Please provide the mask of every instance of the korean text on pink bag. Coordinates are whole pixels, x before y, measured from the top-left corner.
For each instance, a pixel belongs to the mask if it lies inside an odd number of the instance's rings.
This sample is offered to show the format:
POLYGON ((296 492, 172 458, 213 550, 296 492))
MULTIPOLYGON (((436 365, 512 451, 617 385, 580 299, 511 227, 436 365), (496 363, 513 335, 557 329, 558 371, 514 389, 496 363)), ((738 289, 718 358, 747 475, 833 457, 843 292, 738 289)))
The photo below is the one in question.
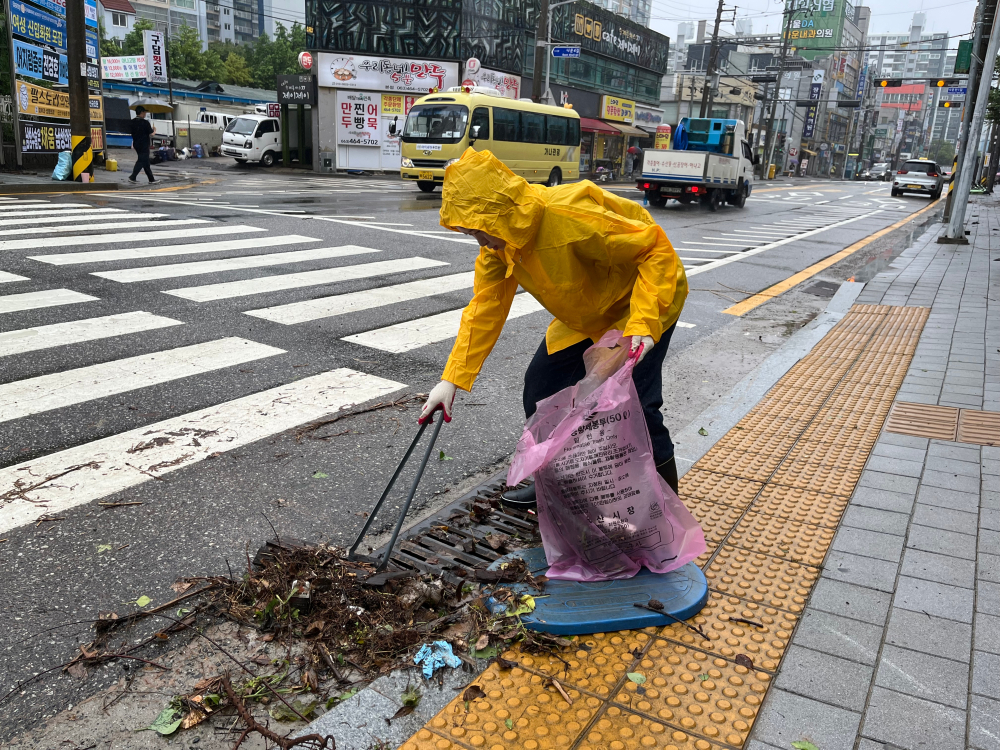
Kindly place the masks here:
POLYGON ((630 578, 644 565, 656 574, 672 571, 701 555, 706 549, 703 533, 697 521, 657 473, 643 411, 631 376, 635 361, 619 331, 610 331, 584 354, 587 374, 580 382, 540 402, 535 414, 528 420, 511 465, 507 482, 512 486, 534 473, 541 535, 549 569, 546 575, 554 579, 593 581, 630 578))

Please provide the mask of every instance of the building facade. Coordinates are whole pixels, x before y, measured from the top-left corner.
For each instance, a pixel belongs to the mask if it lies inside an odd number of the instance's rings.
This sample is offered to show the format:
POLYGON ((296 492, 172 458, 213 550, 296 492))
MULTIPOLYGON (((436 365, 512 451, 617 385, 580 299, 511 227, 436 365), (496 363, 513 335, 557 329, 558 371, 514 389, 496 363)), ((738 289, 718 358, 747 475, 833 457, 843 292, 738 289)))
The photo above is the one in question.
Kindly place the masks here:
POLYGON ((136 9, 126 0, 98 0, 98 11, 103 23, 106 38, 114 41, 120 48, 126 35, 133 29, 136 17, 136 9))
MULTIPOLYGON (((412 77, 417 84, 412 91, 400 91, 399 80, 389 89, 375 87, 365 90, 371 104, 389 102, 394 117, 407 114, 411 102, 431 86, 474 82, 502 89, 507 95, 528 96, 533 88, 537 0, 498 0, 490 4, 474 0, 416 0, 407 6, 386 0, 306 0, 306 30, 309 49, 316 54, 319 91, 316 128, 321 137, 318 152, 336 153, 339 168, 398 169, 398 146, 377 152, 374 145, 349 145, 333 139, 335 125, 325 126, 336 114, 344 89, 355 89, 353 70, 397 71, 397 79, 412 77), (467 73, 466 62, 474 57, 482 69, 476 74, 467 73), (395 95, 404 93, 399 113, 395 95)), ((582 117, 581 169, 586 172, 605 159, 619 172, 624 168, 627 145, 653 138, 633 122, 635 112, 644 105, 653 119, 660 100, 660 83, 669 59, 669 39, 627 18, 583 0, 553 9, 552 41, 581 46, 579 58, 548 58, 549 82, 555 104, 570 104, 582 117), (605 107, 608 96, 620 100, 621 107, 605 107), (623 118, 609 113, 620 109, 630 113, 623 118)), ((536 73, 544 78, 545 68, 536 73)))
POLYGON ((596 0, 594 4, 613 13, 620 15, 640 25, 648 27, 650 23, 651 13, 651 0, 596 0))

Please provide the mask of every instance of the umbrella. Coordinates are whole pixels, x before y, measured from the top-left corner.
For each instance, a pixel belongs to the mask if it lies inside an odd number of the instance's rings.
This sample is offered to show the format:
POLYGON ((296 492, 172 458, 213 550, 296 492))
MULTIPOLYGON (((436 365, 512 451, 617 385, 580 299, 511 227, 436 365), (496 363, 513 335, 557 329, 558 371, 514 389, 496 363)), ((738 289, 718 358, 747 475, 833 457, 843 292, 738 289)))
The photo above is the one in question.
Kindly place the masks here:
POLYGON ((140 99, 129 105, 129 109, 134 110, 141 105, 147 111, 151 113, 169 113, 173 111, 173 106, 167 102, 159 99, 140 99))

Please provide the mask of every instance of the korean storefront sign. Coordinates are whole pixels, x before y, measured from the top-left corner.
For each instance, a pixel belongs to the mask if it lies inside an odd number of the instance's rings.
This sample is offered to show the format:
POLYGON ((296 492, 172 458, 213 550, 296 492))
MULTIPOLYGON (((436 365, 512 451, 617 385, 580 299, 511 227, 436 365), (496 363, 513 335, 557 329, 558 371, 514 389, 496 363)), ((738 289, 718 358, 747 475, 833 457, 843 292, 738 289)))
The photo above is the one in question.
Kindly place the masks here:
POLYGON ((16 74, 64 85, 68 85, 68 65, 67 56, 14 39, 13 48, 16 74))
POLYGON ((145 30, 143 33, 147 72, 146 80, 151 83, 164 83, 168 81, 166 65, 164 37, 164 33, 157 31, 145 30))
POLYGON ((71 130, 69 125, 55 124, 44 124, 20 120, 21 141, 22 151, 26 153, 49 153, 71 150, 71 130))
POLYGON ((338 145, 371 146, 378 147, 380 143, 380 94, 367 92, 339 91, 337 95, 337 141, 338 145))
POLYGON ((279 104, 293 104, 312 105, 316 104, 315 87, 315 80, 311 73, 304 74, 283 74, 277 76, 277 98, 279 104))
MULTIPOLYGON (((70 115, 69 94, 41 87, 19 79, 16 83, 16 95, 18 111, 22 116, 37 117, 47 117, 63 119, 69 119, 70 115)), ((99 96, 89 96, 91 122, 100 122, 104 120, 103 99, 99 96)))
POLYGON ((383 169, 398 169, 401 161, 401 151, 400 136, 404 126, 407 115, 418 97, 412 95, 390 94, 381 94, 381 153, 383 169))
POLYGON ((62 49, 66 49, 66 23, 65 19, 37 9, 23 2, 10 1, 12 32, 19 35, 35 41, 62 49))
POLYGON ((144 55, 137 56, 101 57, 101 78, 108 80, 127 80, 145 78, 147 74, 146 59, 144 55))
POLYGON ((502 97, 516 100, 520 95, 521 80, 519 76, 481 68, 474 73, 467 73, 462 82, 462 86, 480 86, 497 90, 502 97))
MULTIPOLYGON (((802 138, 811 138, 814 132, 817 113, 817 106, 813 105, 808 108, 806 114, 802 134, 802 138)), ((814 71, 810 91, 809 99, 815 101, 820 100, 825 74, 823 70, 814 71)))
POLYGON ((604 95, 601 100, 601 119, 622 122, 630 124, 634 121, 636 103, 633 101, 614 96, 604 95))
POLYGON ((580 2, 554 8, 552 30, 553 37, 574 44, 580 44, 583 52, 593 52, 662 74, 666 72, 670 49, 669 39, 662 35, 611 11, 602 9, 590 3, 580 2))
POLYGON ((436 62, 399 58, 339 55, 328 53, 319 53, 317 71, 319 86, 346 89, 424 94, 431 88, 445 89, 459 85, 458 64, 451 62, 436 62))

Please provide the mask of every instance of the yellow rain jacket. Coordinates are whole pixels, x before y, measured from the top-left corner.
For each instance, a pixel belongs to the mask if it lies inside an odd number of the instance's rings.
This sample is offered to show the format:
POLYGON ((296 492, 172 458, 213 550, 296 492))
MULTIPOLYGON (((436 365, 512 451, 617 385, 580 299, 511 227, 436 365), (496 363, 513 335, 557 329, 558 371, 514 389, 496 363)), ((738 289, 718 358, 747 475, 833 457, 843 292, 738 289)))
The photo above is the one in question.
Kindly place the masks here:
POLYGON ((646 335, 657 341, 678 319, 688 291, 683 266, 661 227, 637 203, 616 196, 587 181, 550 188, 531 184, 515 174, 488 151, 477 152, 471 148, 446 171, 440 225, 480 230, 507 241, 503 252, 481 248, 475 267, 474 297, 463 313, 458 335, 442 377, 468 391, 498 339, 519 285, 536 299, 554 316, 546 334, 547 351, 552 354, 588 338, 596 341, 609 330, 620 329, 626 336, 646 335))

